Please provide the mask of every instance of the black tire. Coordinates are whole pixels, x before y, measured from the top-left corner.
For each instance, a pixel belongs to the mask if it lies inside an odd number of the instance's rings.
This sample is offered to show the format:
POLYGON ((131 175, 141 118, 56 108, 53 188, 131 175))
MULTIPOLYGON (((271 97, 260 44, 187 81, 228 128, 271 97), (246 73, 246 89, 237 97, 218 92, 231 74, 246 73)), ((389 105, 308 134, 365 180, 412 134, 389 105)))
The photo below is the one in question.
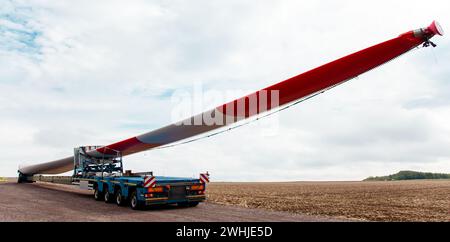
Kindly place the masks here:
POLYGON ((188 207, 189 205, 189 203, 187 202, 180 202, 176 204, 180 207, 188 207))
POLYGON ((105 189, 104 195, 104 199, 105 203, 112 203, 114 199, 114 195, 110 193, 108 189, 105 189))
POLYGON ((127 201, 126 202, 126 198, 122 195, 121 189, 118 189, 117 188, 115 197, 116 203, 119 206, 125 206, 127 201))
POLYGON ((196 207, 199 203, 200 202, 189 202, 189 207, 196 207))
POLYGON ((195 202, 195 201, 193 202, 183 202, 176 204, 180 207, 194 207, 198 205, 199 203, 200 202, 195 202))
POLYGON ((94 193, 94 199, 97 201, 102 201, 104 197, 102 192, 99 191, 97 186, 96 188, 95 186, 94 193))
POLYGON ((134 210, 141 210, 143 207, 142 203, 138 200, 137 192, 135 191, 133 191, 130 199, 130 207, 134 210))

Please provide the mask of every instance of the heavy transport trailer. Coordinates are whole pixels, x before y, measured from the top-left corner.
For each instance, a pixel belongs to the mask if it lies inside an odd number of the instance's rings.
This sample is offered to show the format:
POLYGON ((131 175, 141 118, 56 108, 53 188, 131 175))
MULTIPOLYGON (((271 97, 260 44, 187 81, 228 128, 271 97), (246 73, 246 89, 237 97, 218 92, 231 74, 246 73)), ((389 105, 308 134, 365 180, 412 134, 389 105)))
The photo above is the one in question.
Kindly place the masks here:
POLYGON ((206 200, 206 185, 209 181, 209 173, 200 174, 200 178, 188 178, 157 176, 153 176, 153 172, 145 172, 133 173, 129 170, 124 172, 122 164, 122 157, 118 151, 115 157, 103 158, 97 158, 89 155, 88 151, 99 146, 76 147, 74 153, 74 174, 71 176, 60 176, 26 175, 19 172, 18 183, 46 182, 69 185, 73 185, 85 190, 94 190, 94 199, 98 201, 104 201, 107 203, 115 203, 120 206, 124 206, 129 204, 132 209, 141 209, 147 206, 166 204, 176 204, 182 207, 193 207, 206 200))
POLYGON ((176 204, 183 207, 193 207, 206 200, 206 184, 200 182, 200 179, 172 177, 158 176, 145 176, 139 175, 115 177, 99 177, 95 176, 88 178, 75 178, 71 176, 49 176, 35 175, 25 182, 45 182, 70 185, 73 185, 86 190, 94 190, 94 199, 98 201, 104 201, 107 203, 115 203, 120 206, 130 205, 132 209, 141 209, 147 206, 169 204, 176 204), (147 179, 155 179, 155 184, 151 187, 146 187, 143 182, 147 179))

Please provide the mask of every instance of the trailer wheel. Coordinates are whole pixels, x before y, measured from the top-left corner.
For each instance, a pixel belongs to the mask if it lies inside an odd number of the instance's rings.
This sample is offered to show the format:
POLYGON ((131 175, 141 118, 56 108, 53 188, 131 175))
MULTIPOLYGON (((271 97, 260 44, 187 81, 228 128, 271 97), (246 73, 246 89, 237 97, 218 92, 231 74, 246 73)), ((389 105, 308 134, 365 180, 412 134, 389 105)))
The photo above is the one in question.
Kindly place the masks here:
POLYGON ((116 197, 115 195, 116 200, 116 204, 119 206, 125 206, 126 204, 126 199, 122 194, 121 190, 120 188, 116 190, 116 197))
POLYGON ((181 202, 177 204, 179 207, 194 207, 198 205, 200 203, 198 202, 181 202))
POLYGON ((94 189, 94 199, 97 201, 99 201, 103 200, 103 194, 99 191, 97 185, 94 189))
POLYGON ((200 202, 189 202, 189 207, 196 207, 199 203, 200 202))
POLYGON ((105 203, 112 203, 113 201, 113 195, 108 191, 110 190, 106 190, 104 194, 104 199, 105 203))
POLYGON ((133 191, 132 195, 131 196, 130 205, 133 210, 139 210, 143 208, 142 204, 141 203, 138 199, 138 196, 136 191, 133 191))

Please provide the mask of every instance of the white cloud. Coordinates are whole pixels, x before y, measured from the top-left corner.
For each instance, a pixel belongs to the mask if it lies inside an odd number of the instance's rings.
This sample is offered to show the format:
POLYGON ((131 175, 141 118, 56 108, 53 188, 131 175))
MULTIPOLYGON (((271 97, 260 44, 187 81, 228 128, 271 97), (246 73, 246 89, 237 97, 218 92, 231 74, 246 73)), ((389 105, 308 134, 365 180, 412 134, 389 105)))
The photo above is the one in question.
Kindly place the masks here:
MULTIPOLYGON (((0 160, 0 175, 14 175, 18 165, 24 162, 39 162, 68 156, 74 146, 85 144, 106 144, 160 127, 170 122, 171 92, 179 88, 187 90, 199 80, 209 89, 254 90, 285 79, 344 55, 382 41, 408 30, 423 27, 436 17, 444 26, 450 26, 447 0, 426 4, 421 1, 398 2, 388 1, 256 1, 133 1, 126 4, 121 1, 5 1, 0 8, 0 112, 2 156, 0 160)), ((158 174, 188 176, 208 169, 218 180, 328 180, 360 179, 372 175, 381 175, 407 169, 442 172, 450 172, 450 129, 447 123, 450 118, 448 71, 450 50, 448 38, 436 38, 437 47, 433 52, 428 49, 418 50, 346 84, 281 113, 278 135, 268 137, 256 130, 254 123, 227 133, 194 143, 164 150, 156 150, 126 157, 126 167, 135 170, 153 170, 158 174)))

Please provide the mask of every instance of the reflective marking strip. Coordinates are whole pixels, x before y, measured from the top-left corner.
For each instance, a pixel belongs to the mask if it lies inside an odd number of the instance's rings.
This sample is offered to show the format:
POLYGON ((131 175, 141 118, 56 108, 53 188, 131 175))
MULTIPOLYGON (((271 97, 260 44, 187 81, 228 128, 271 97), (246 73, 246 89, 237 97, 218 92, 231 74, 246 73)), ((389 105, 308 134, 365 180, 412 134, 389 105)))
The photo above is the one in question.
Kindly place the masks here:
POLYGON ((154 187, 156 184, 156 178, 153 176, 145 176, 144 179, 144 187, 148 188, 150 187, 154 187))
POLYGON ((189 198, 206 198, 206 196, 204 195, 189 195, 185 197, 189 198))
POLYGON ((201 173, 200 175, 200 179, 201 183, 209 183, 209 176, 206 174, 201 173))
POLYGON ((168 197, 163 197, 161 198, 147 198, 146 201, 150 201, 161 200, 168 200, 168 197))

